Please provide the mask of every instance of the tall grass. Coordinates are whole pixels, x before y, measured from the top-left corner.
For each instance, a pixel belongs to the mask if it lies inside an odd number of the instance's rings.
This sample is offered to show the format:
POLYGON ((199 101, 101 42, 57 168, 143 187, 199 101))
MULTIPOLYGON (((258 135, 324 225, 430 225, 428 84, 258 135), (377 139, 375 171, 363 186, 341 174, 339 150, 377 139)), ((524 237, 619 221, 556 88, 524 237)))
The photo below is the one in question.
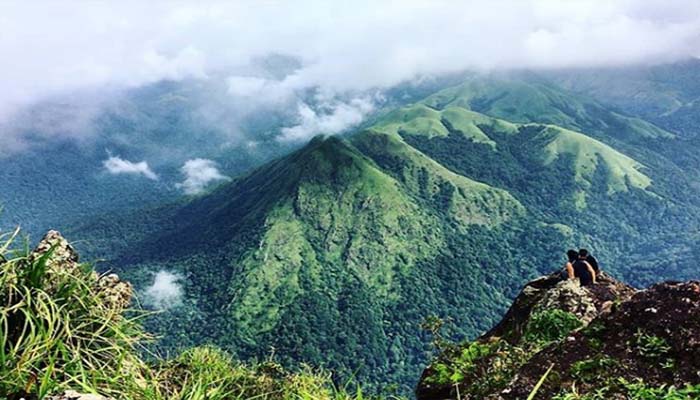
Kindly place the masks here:
POLYGON ((137 347, 148 337, 141 329, 136 317, 127 318, 122 315, 121 310, 110 307, 101 299, 97 290, 97 276, 88 265, 79 265, 73 270, 61 268, 57 261, 52 259, 55 251, 53 247, 40 256, 33 256, 25 250, 9 251, 17 235, 15 231, 0 247, 4 260, 0 266, 0 394, 33 394, 41 398, 48 394, 68 387, 89 391, 99 390, 108 395, 121 396, 125 394, 123 390, 142 378, 144 365, 138 356, 137 347))
POLYGON ((28 245, 15 250, 13 243, 19 234, 16 230, 13 234, 0 237, 0 399, 27 397, 42 399, 69 389, 89 393, 96 393, 120 400, 227 400, 250 399, 273 400, 363 400, 367 398, 357 386, 338 387, 333 384, 329 373, 307 369, 290 374, 272 361, 250 366, 239 363, 226 353, 213 347, 201 347, 185 351, 175 359, 158 361, 147 364, 140 356, 143 344, 152 339, 138 323, 145 313, 123 309, 106 300, 100 288, 100 277, 87 265, 69 263, 57 255, 55 245, 40 254, 30 254, 28 245))

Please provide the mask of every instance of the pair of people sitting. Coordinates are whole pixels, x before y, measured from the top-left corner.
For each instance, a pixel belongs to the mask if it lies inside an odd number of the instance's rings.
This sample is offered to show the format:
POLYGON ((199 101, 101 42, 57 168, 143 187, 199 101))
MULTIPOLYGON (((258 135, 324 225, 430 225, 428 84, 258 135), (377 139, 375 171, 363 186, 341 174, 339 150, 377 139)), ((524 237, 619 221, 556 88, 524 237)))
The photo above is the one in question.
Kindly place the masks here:
POLYGON ((578 251, 572 249, 567 251, 567 255, 568 261, 565 266, 566 272, 568 279, 573 279, 578 278, 582 286, 587 286, 595 284, 598 276, 600 272, 597 260, 585 249, 581 249, 578 251))

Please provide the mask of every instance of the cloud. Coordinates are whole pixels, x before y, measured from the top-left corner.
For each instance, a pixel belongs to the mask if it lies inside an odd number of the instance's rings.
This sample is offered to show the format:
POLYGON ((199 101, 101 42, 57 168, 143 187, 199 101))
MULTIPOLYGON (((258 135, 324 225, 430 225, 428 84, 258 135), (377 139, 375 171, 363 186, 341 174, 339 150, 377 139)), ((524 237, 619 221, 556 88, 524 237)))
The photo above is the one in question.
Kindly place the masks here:
POLYGON ((144 292, 144 300, 146 304, 158 309, 167 309, 179 305, 182 299, 183 291, 181 283, 182 277, 166 270, 159 270, 154 276, 153 284, 147 287, 144 292))
MULTIPOLYGON (((4 61, 0 67, 0 119, 22 106, 59 94, 90 90, 104 91, 137 87, 165 79, 215 81, 224 74, 223 85, 238 108, 257 107, 262 103, 297 104, 296 93, 315 90, 345 98, 424 76, 474 69, 543 68, 609 66, 639 63, 658 63, 700 55, 700 2, 693 0, 500 0, 449 2, 403 1, 338 3, 315 0, 292 2, 206 2, 202 4, 163 1, 143 2, 129 0, 111 3, 91 2, 68 8, 61 2, 4 2, 0 16, 0 55, 4 61), (283 74, 262 73, 259 60, 271 54, 285 55, 298 61, 283 74)), ((328 113, 315 109, 316 118, 300 105, 301 118, 321 119, 328 113)), ((290 134, 302 133, 302 127, 290 134)))
POLYGON ((282 128, 282 134, 279 139, 283 141, 295 141, 304 140, 318 134, 334 134, 342 132, 362 122, 365 116, 375 109, 373 102, 365 98, 357 98, 347 102, 338 102, 320 107, 323 111, 319 113, 315 111, 304 102, 298 105, 299 124, 291 127, 282 128))
POLYGON ((207 185, 215 181, 226 180, 231 179, 220 173, 215 162, 211 160, 198 158, 186 161, 184 165, 180 169, 185 176, 185 180, 181 183, 175 185, 189 195, 195 195, 203 192, 207 185))
POLYGON ((137 163, 122 159, 117 156, 109 156, 109 158, 102 163, 109 173, 117 175, 118 174, 142 175, 147 178, 153 180, 157 180, 158 176, 152 171, 146 161, 136 162, 137 163))

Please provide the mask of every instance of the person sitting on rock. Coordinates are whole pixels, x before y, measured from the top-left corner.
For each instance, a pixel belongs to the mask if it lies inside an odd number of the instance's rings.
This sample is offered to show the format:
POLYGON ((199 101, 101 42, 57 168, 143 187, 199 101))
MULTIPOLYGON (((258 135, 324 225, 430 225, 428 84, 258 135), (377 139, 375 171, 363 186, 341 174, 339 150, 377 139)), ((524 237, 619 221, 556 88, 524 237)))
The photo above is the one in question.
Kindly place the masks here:
POLYGON ((575 275, 574 274, 573 263, 577 261, 578 257, 578 251, 571 249, 566 252, 568 261, 565 264, 565 268, 562 274, 562 279, 574 279, 575 275), (565 273, 565 278, 564 276, 565 273))
POLYGON ((589 253, 587 249, 581 248, 578 253, 585 256, 585 260, 589 263, 594 270, 597 275, 600 273, 599 265, 595 257, 589 253))
POLYGON ((594 269, 588 261, 586 260, 588 256, 587 252, 583 254, 580 250, 578 254, 578 259, 572 264, 573 274, 574 278, 578 278, 580 280, 581 286, 588 286, 596 283, 596 273, 594 269))

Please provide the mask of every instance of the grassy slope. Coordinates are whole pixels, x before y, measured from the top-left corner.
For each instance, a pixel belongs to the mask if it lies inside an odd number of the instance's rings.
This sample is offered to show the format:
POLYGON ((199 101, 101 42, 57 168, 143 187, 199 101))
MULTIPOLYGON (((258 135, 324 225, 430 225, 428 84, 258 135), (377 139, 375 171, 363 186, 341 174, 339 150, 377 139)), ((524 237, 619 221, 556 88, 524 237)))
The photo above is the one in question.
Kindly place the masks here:
MULTIPOLYGON (((469 86, 439 92, 421 104, 387 114, 377 125, 351 138, 351 144, 338 139, 316 139, 300 151, 261 167, 208 195, 164 213, 168 227, 127 246, 114 266, 130 274, 142 287, 150 281, 149 271, 165 268, 183 274, 186 299, 153 325, 161 332, 167 332, 165 346, 216 341, 244 357, 263 356, 273 345, 288 364, 299 360, 322 364, 373 382, 392 380, 410 382, 426 357, 427 338, 419 335, 418 321, 435 311, 458 321, 457 337, 473 336, 495 319, 520 281, 552 267, 562 244, 598 243, 603 237, 611 255, 640 236, 640 219, 656 206, 644 189, 654 189, 638 163, 604 143, 568 129, 519 120, 514 123, 470 109, 509 111, 501 92, 455 97, 454 92, 469 86), (580 212, 568 205, 580 189, 594 194, 586 221, 579 222, 580 212)), ((571 125, 594 117, 553 103, 546 93, 529 100, 510 100, 510 104, 531 104, 545 109, 541 117, 571 125)), ((532 86, 514 92, 524 96, 532 86)))
MULTIPOLYGON (((586 104, 566 98, 563 94, 544 87, 535 87, 525 84, 509 84, 479 81, 468 83, 441 91, 429 97, 420 103, 400 109, 388 114, 372 129, 385 133, 432 138, 449 136, 451 132, 461 134, 477 143, 489 144, 497 153, 498 143, 484 132, 487 127, 490 132, 497 132, 504 136, 502 140, 511 140, 511 136, 528 123, 558 123, 564 126, 579 126, 577 119, 586 118, 586 104), (476 107, 491 115, 508 118, 523 123, 513 123, 470 110, 476 107)), ((582 190, 588 190, 600 164, 607 174, 608 194, 625 191, 632 187, 646 190, 651 184, 651 179, 640 171, 643 165, 609 146, 584 134, 554 125, 540 127, 541 133, 529 139, 536 145, 534 157, 540 159, 543 165, 547 166, 560 157, 568 156, 572 158, 575 171, 575 181, 582 184, 582 190)), ((667 133, 654 126, 632 118, 619 116, 622 122, 643 137, 665 137, 667 133)), ((583 208, 586 196, 581 192, 576 192, 576 201, 583 208)))
POLYGON ((543 161, 546 166, 563 155, 572 155, 575 171, 575 181, 584 182, 589 188, 599 163, 604 164, 607 171, 608 195, 622 191, 627 191, 630 187, 645 189, 651 185, 651 179, 638 170, 643 168, 642 164, 604 144, 583 134, 555 126, 547 126, 533 139, 547 143, 543 148, 543 161))

